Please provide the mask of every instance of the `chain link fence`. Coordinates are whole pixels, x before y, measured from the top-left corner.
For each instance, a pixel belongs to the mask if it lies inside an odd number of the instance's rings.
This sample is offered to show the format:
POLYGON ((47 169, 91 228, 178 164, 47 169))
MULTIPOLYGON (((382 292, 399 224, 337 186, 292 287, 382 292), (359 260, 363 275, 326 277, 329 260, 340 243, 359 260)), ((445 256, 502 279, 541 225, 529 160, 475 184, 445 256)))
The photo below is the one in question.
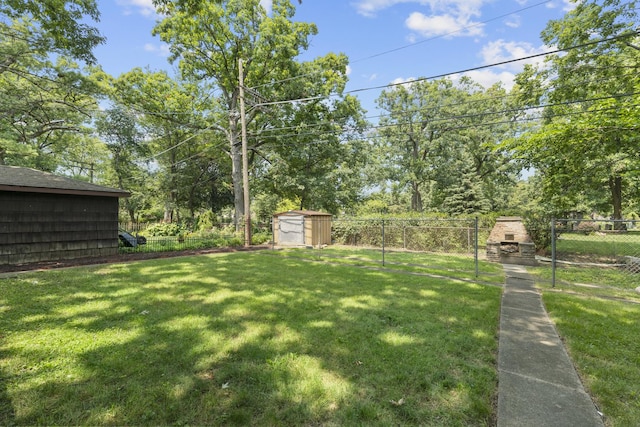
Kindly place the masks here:
MULTIPOLYGON (((240 247, 244 245, 244 230, 236 232, 233 224, 220 224, 210 229, 193 231, 177 223, 119 223, 119 253, 153 252, 163 252, 206 249, 233 247, 240 247)), ((255 223, 252 236, 253 244, 263 244, 271 239, 270 224, 255 223)))
POLYGON ((428 253, 447 254, 455 254, 461 256, 467 256, 473 259, 476 277, 479 273, 479 259, 484 258, 484 247, 491 228, 480 226, 478 218, 472 219, 367 219, 333 218, 332 223, 332 243, 338 245, 379 250, 382 264, 385 264, 387 254, 391 252, 406 251, 425 253, 425 262, 429 262, 428 253))
POLYGON ((556 219, 551 223, 551 258, 552 274, 552 287, 573 284, 630 289, 640 286, 640 221, 631 221, 556 219))

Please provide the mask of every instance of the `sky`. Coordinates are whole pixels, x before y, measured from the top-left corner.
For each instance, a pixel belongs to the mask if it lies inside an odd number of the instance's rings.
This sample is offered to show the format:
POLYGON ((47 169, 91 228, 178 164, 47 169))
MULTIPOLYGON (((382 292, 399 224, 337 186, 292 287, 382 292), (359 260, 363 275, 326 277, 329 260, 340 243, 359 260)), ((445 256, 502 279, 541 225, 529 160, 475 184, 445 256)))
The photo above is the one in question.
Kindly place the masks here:
MULTIPOLYGON (((549 20, 559 19, 573 6, 569 0, 302 0, 302 4, 292 1, 296 7, 295 21, 312 22, 318 26, 318 34, 312 38, 309 50, 302 55, 300 59, 307 60, 333 52, 346 54, 350 60, 348 91, 354 91, 365 109, 371 112, 375 111, 375 101, 384 86, 419 78, 450 74, 456 79, 461 71, 540 53, 550 50, 540 39, 540 34, 549 20)), ((136 67, 174 72, 177 67, 168 62, 168 47, 151 34, 154 25, 161 17, 156 14, 151 0, 99 0, 101 18, 97 26, 107 41, 94 51, 98 61, 105 71, 115 77, 136 67)), ((485 68, 465 74, 487 87, 499 81, 507 88, 512 87, 514 77, 522 68, 525 62, 519 61, 508 65, 485 68)), ((270 10, 270 0, 262 0, 263 6, 270 10)))

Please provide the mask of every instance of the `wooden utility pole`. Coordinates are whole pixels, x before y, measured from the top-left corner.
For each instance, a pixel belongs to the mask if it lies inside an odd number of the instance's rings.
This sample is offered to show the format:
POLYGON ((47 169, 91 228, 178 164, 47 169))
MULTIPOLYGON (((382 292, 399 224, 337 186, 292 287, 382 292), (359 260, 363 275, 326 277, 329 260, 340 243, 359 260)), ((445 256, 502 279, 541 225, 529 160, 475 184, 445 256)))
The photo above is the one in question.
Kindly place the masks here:
POLYGON ((242 59, 238 59, 239 69, 239 93, 240 113, 241 127, 243 178, 244 213, 245 223, 245 241, 244 246, 247 247, 251 245, 251 221, 250 208, 249 185, 248 160, 247 133, 246 125, 245 106, 244 80, 242 59))

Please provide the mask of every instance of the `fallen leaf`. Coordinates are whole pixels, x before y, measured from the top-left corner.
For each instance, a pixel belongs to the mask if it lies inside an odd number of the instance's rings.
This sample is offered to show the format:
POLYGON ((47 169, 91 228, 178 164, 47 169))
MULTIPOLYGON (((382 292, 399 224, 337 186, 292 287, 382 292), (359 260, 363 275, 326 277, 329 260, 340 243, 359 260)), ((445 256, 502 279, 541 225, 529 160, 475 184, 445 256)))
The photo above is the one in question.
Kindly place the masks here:
POLYGON ((404 398, 402 398, 397 401, 391 400, 390 399, 390 403, 394 405, 395 406, 402 406, 404 403, 404 398))

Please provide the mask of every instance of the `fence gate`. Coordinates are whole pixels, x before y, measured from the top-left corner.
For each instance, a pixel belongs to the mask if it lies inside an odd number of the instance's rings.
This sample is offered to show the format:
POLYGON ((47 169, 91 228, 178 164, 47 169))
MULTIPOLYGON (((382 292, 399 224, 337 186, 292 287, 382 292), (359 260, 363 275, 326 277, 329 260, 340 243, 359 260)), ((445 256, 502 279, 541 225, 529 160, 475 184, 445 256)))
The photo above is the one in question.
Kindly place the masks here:
POLYGON ((278 243, 286 245, 304 245, 304 216, 301 215, 297 216, 283 215, 278 218, 278 243))

